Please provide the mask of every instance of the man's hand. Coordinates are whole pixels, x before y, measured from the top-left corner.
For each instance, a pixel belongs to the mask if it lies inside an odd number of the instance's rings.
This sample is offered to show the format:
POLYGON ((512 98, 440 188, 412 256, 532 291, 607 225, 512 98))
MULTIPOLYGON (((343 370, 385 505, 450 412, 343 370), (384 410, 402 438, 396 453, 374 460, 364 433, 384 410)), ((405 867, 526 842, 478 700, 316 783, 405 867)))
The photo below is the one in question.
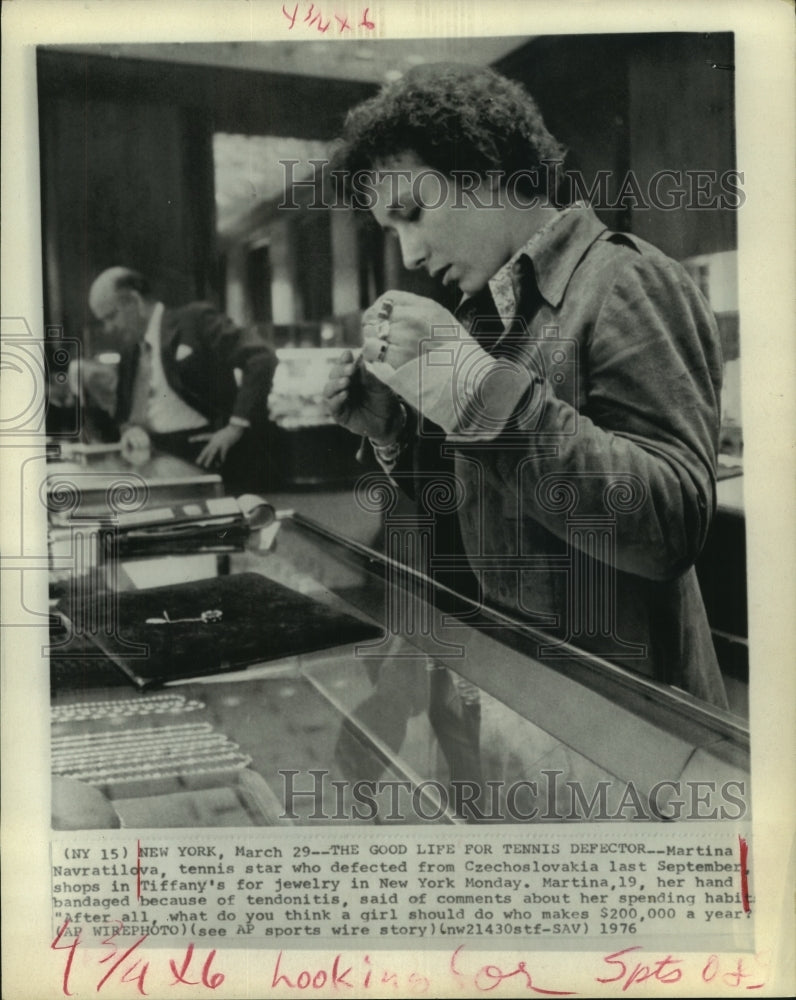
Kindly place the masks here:
POLYGON ((382 361, 397 369, 408 362, 418 358, 426 342, 452 335, 456 331, 461 336, 462 327, 452 314, 433 300, 403 291, 388 291, 373 303, 363 314, 362 327, 364 337, 362 355, 366 361, 382 361))
POLYGON ((208 468, 216 462, 222 464, 225 460, 229 451, 241 438, 245 429, 245 427, 229 424, 220 430, 215 432, 197 457, 196 462, 201 467, 208 468))
POLYGON ((344 352, 330 370, 329 378, 324 389, 324 397, 330 413, 335 421, 357 435, 365 435, 378 444, 390 444, 397 438, 403 423, 403 413, 398 396, 367 371, 361 361, 355 361, 352 352, 348 350, 344 352))
POLYGON ((123 457, 133 452, 149 451, 151 445, 149 436, 144 428, 136 425, 127 428, 121 435, 121 446, 123 457))

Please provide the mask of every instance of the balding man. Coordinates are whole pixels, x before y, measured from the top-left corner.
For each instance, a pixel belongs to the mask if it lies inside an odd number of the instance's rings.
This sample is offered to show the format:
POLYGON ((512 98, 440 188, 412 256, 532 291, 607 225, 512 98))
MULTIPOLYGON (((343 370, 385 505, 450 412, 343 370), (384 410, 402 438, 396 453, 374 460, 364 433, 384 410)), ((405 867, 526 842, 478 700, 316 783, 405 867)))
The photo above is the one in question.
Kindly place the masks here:
POLYGON ((150 441, 160 449, 192 459, 204 467, 225 462, 253 425, 264 426, 267 420, 267 400, 277 360, 267 344, 252 331, 242 330, 206 303, 196 302, 177 309, 167 308, 153 296, 148 278, 128 268, 115 266, 101 273, 91 285, 89 300, 91 311, 114 339, 121 355, 115 413, 124 448, 146 447, 150 441), (209 438, 201 449, 195 439, 204 440, 209 432, 209 438))

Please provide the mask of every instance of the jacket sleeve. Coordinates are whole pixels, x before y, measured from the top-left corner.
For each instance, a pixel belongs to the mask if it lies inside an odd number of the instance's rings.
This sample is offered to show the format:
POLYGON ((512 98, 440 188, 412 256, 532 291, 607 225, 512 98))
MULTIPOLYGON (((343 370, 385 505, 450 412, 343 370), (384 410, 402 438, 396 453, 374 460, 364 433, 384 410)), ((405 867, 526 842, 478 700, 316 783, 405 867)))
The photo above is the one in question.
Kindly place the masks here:
POLYGON ((218 312, 208 305, 202 305, 200 329, 205 346, 215 363, 232 377, 236 368, 243 374, 228 416, 235 416, 250 422, 267 417, 267 402, 277 362, 274 352, 255 331, 238 327, 226 316, 218 312))
MULTIPOLYGON (((679 266, 661 255, 627 251, 604 294, 577 361, 584 367, 586 394, 577 407, 557 396, 544 372, 519 372, 515 377, 512 415, 481 453, 487 474, 496 477, 501 489, 515 497, 520 516, 533 518, 558 537, 568 538, 567 512, 587 517, 615 516, 617 541, 611 558, 620 569, 655 581, 678 577, 696 558, 705 539, 715 504, 715 466, 719 425, 720 351, 716 323, 705 301, 679 266)), ((466 425, 447 439, 465 446, 470 428, 466 425)), ((500 385, 504 409, 507 390, 505 370, 500 385)))

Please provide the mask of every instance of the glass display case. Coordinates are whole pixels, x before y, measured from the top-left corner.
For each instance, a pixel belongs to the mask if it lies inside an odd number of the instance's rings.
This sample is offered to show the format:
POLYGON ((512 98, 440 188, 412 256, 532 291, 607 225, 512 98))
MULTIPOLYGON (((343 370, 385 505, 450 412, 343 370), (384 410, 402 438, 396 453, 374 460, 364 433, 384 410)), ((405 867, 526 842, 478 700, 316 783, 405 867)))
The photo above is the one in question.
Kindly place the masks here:
POLYGON ((280 480, 285 486, 299 488, 324 484, 351 484, 361 470, 356 460, 351 435, 333 421, 322 398, 330 367, 341 354, 341 348, 300 347, 282 347, 277 350, 278 364, 268 402, 269 417, 276 428, 276 444, 280 458, 280 480))
MULTIPOLYGON (((429 578, 292 511, 251 536, 248 546, 221 562, 206 553, 132 560, 109 567, 96 592, 98 601, 143 588, 254 573, 312 599, 320 608, 377 626, 367 639, 331 641, 326 646, 255 662, 242 669, 220 660, 216 675, 176 680, 143 694, 131 687, 112 656, 68 657, 54 647, 52 656, 53 768, 56 784, 80 782, 108 801, 123 827, 178 827, 332 823, 339 824, 522 822, 676 819, 694 816, 692 799, 701 782, 709 781, 718 798, 700 807, 699 818, 736 818, 750 779, 748 729, 743 719, 593 656, 566 647, 551 661, 540 654, 546 638, 524 625, 467 601, 429 578)), ((55 807, 54 827, 91 825, 55 807)), ((276 623, 275 610, 263 601, 262 621, 276 623)), ((68 612, 57 627, 69 633, 68 612)))

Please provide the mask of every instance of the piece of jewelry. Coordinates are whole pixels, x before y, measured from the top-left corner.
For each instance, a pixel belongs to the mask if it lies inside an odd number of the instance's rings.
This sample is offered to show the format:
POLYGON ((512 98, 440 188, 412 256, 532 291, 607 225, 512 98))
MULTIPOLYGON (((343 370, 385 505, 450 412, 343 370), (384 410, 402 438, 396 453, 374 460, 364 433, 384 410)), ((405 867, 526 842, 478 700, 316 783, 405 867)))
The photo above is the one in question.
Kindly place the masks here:
POLYGON ((394 306, 392 299, 384 299, 379 307, 376 318, 380 321, 376 325, 376 333, 378 338, 386 341, 389 336, 390 327, 389 322, 394 306))
POLYGON ((191 617, 171 619, 165 610, 162 618, 150 618, 146 619, 146 624, 170 624, 191 622, 212 623, 220 621, 223 617, 223 611, 216 609, 202 611, 199 617, 191 617))

